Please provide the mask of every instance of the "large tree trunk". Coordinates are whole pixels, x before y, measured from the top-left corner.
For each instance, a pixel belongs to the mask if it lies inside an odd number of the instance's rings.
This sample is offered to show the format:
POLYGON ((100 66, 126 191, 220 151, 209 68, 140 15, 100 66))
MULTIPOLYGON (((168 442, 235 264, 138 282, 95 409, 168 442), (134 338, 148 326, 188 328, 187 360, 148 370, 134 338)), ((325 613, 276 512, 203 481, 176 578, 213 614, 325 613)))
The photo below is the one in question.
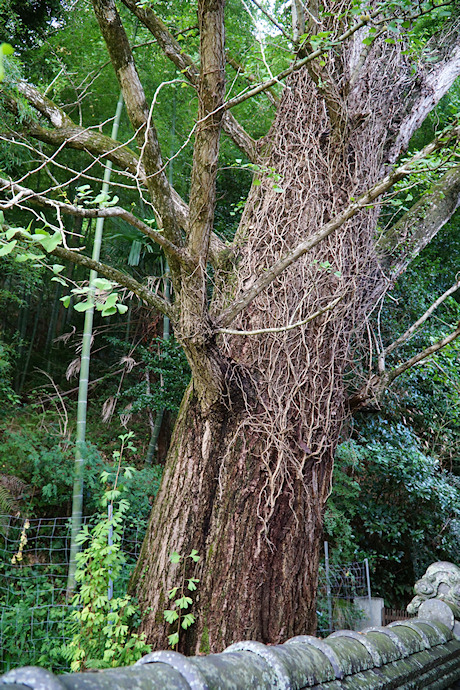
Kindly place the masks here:
MULTIPOLYGON (((198 355, 182 340, 196 379, 185 396, 174 434, 162 484, 133 581, 142 608, 151 607, 142 627, 156 648, 166 647, 169 627, 164 624, 163 611, 169 607, 168 592, 180 580, 179 568, 167 562, 173 549, 184 555, 196 548, 202 559, 188 575, 201 578, 193 607, 197 620, 178 645, 184 652, 218 651, 236 640, 253 639, 276 644, 294 635, 316 630, 316 589, 324 504, 330 489, 334 453, 346 412, 344 375, 362 355, 361 342, 364 322, 388 284, 375 255, 374 236, 379 209, 371 208, 360 213, 284 272, 238 316, 231 329, 251 331, 297 324, 319 310, 326 310, 312 321, 280 333, 226 334, 208 343, 213 365, 206 370, 222 372, 205 403, 198 358, 208 359, 204 340, 198 355)), ((400 46, 376 42, 363 65, 361 36, 339 58, 330 57, 328 83, 335 87, 323 91, 320 76, 305 68, 290 76, 273 127, 265 141, 259 184, 253 185, 238 232, 239 262, 234 274, 216 273, 212 313, 218 314, 248 289, 258 274, 320 227, 378 179, 399 152, 396 143, 407 120, 406 93, 413 99, 414 80, 400 46)))
MULTIPOLYGON (((179 570, 168 565, 168 554, 174 550, 186 555, 194 547, 202 558, 196 570, 200 582, 194 605, 197 621, 180 647, 188 652, 218 650, 238 639, 255 639, 277 643, 295 634, 313 632, 316 625, 316 588, 324 503, 330 490, 333 457, 344 415, 344 370, 350 355, 350 338, 359 334, 359 322, 382 289, 372 244, 377 212, 368 210, 342 228, 339 234, 322 244, 275 281, 232 325, 244 330, 296 323, 340 297, 340 304, 311 323, 283 333, 225 337, 219 348, 222 353, 223 391, 232 384, 234 392, 218 401, 210 414, 203 415, 190 387, 175 429, 165 473, 134 579, 142 608, 153 608, 143 625, 155 647, 165 647, 168 627, 162 623, 163 610, 168 608, 167 591, 177 584, 179 570), (247 391, 238 391, 234 362, 246 373, 247 391)), ((331 133, 327 110, 305 69, 291 78, 266 145, 266 167, 275 169, 281 178, 260 172, 261 185, 254 185, 238 232, 242 247, 238 271, 230 288, 224 275, 217 277, 214 300, 216 311, 244 290, 255 270, 271 264, 284 251, 315 230, 381 174, 388 112, 374 114, 370 93, 359 108, 369 106, 368 120, 331 133)))
POLYGON ((202 557, 197 565, 191 561, 186 575, 200 578, 192 610, 197 616, 197 621, 180 644, 181 650, 191 653, 222 649, 233 641, 244 639, 257 639, 266 642, 282 640, 299 633, 314 629, 316 618, 314 593, 318 567, 318 543, 321 537, 321 508, 329 488, 331 463, 310 464, 302 477, 286 477, 267 522, 262 499, 267 490, 267 471, 259 458, 260 438, 245 427, 246 410, 244 405, 230 414, 226 405, 204 419, 191 386, 186 395, 177 421, 163 482, 152 513, 149 530, 133 580, 138 585, 141 608, 154 607, 143 626, 155 648, 164 648, 172 628, 164 623, 162 611, 171 607, 166 592, 181 581, 180 566, 171 569, 167 556, 174 550, 186 556, 194 547, 202 557))

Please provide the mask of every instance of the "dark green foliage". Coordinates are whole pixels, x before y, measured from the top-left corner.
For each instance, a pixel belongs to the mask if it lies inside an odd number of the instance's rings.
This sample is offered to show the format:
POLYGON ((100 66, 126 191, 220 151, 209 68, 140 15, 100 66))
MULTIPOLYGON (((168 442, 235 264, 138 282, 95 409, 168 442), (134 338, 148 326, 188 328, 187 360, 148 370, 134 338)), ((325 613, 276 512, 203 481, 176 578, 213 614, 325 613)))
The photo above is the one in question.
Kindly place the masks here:
POLYGON ((334 545, 334 557, 340 561, 368 556, 373 564, 373 588, 391 604, 399 604, 409 598, 413 583, 431 562, 442 559, 458 562, 460 555, 458 532, 460 525, 460 479, 442 469, 438 459, 423 451, 420 440, 411 429, 400 423, 392 423, 377 415, 374 419, 360 420, 359 431, 354 438, 341 444, 338 449, 334 479, 334 491, 328 503, 325 519, 326 532, 334 545))
MULTIPOLYGON (((147 391, 145 380, 143 380, 124 391, 121 399, 131 401, 130 413, 134 413, 146 409, 158 411, 167 410, 174 412, 178 411, 185 389, 190 379, 190 371, 183 351, 175 339, 164 340, 160 338, 155 338, 150 347, 139 346, 136 352, 143 362, 143 368, 153 374, 150 395, 147 391)), ((122 344, 119 340, 117 344, 122 344)))
MULTIPOLYGON (((73 480, 74 460, 74 447, 67 435, 63 434, 56 416, 30 411, 15 415, 15 419, 5 419, 0 425, 0 474, 17 477, 29 487, 21 503, 21 513, 29 516, 36 515, 49 516, 68 515, 70 510, 73 480)), ((134 523, 147 517, 161 478, 161 468, 155 465, 141 469, 125 482, 131 506, 131 518, 134 523)), ((103 470, 110 471, 113 465, 104 458, 93 444, 87 443, 85 455, 86 468, 85 493, 85 513, 90 514, 97 509, 101 496, 101 485, 98 477, 103 470)))
POLYGON ((13 390, 11 377, 13 364, 12 349, 0 340, 0 415, 0 419, 10 412, 12 407, 16 406, 18 403, 18 398, 13 390))
POLYGON ((0 32, 3 38, 16 46, 20 50, 26 46, 32 46, 45 36, 46 31, 50 29, 52 22, 58 20, 64 11, 65 3, 60 0, 0 0, 0 32))

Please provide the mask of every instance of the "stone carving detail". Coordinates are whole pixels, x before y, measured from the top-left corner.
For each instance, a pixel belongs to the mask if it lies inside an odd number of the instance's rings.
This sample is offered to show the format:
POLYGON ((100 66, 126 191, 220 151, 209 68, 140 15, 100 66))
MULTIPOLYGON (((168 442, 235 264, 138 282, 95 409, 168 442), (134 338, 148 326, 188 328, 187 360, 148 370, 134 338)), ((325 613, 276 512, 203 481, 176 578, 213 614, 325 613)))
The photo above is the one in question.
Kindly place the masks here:
POLYGON ((414 589, 416 595, 406 608, 409 613, 416 614, 421 604, 428 599, 438 598, 451 603, 460 608, 460 568, 452 563, 440 561, 429 566, 424 576, 416 582, 414 589))

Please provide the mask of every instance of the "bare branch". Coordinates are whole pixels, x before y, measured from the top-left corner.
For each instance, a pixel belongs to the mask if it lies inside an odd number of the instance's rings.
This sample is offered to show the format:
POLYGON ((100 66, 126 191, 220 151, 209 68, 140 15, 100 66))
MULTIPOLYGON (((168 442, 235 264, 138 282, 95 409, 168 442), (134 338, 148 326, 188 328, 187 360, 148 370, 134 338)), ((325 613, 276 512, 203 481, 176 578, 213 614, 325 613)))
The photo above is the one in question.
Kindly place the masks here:
POLYGON ((370 400, 378 398, 391 384, 396 378, 417 364, 448 345, 460 336, 460 323, 453 332, 444 338, 438 341, 413 357, 392 370, 385 373, 372 376, 368 382, 356 393, 351 396, 348 401, 349 408, 354 412, 366 406, 370 400))
POLYGON ((175 256, 181 263, 187 263, 187 255, 184 249, 178 248, 161 234, 129 212, 121 207, 116 206, 104 208, 88 208, 54 200, 32 190, 0 177, 0 191, 8 191, 16 195, 9 201, 0 203, 0 208, 7 209, 28 201, 47 208, 58 209, 64 214, 86 218, 111 217, 117 217, 123 219, 130 225, 136 228, 159 245, 170 255, 175 256))
MULTIPOLYGON (((84 128, 76 124, 67 116, 65 112, 48 99, 43 97, 39 91, 32 85, 22 81, 17 84, 18 92, 54 126, 53 130, 47 129, 31 119, 22 122, 24 130, 38 140, 56 146, 66 145, 71 148, 88 151, 94 155, 111 161, 122 170, 129 171, 134 177, 138 169, 138 157, 126 145, 112 139, 93 128, 84 128)), ((18 103, 10 96, 6 101, 6 105, 13 114, 18 115, 18 103)), ((145 173, 141 167, 140 172, 141 182, 145 181, 145 173)))
POLYGON ((380 236, 377 244, 377 248, 382 268, 393 283, 404 271, 410 263, 434 237, 438 232, 450 219, 460 204, 460 164, 451 169, 421 197, 419 201, 406 212, 399 221, 380 236))
POLYGON ((218 332, 228 334, 244 336, 286 332, 305 325, 319 316, 333 309, 343 298, 339 297, 334 300, 325 307, 315 312, 304 320, 286 326, 245 331, 223 328, 218 330, 218 332))
POLYGON ((458 279, 449 289, 442 294, 410 328, 395 341, 386 348, 383 353, 383 357, 389 354, 395 349, 410 339, 418 329, 431 315, 436 309, 443 302, 460 288, 460 279, 458 279))
POLYGON ((271 24, 277 28, 281 33, 290 43, 294 43, 293 37, 286 33, 284 29, 275 19, 270 13, 266 11, 262 5, 256 0, 251 0, 252 3, 261 11, 271 24))
POLYGON ((455 140, 460 134, 460 126, 455 126, 447 133, 436 138, 419 152, 384 177, 371 188, 350 204, 340 213, 323 226, 320 230, 304 240, 277 261, 257 278, 251 288, 244 292, 233 304, 217 317, 216 324, 219 329, 228 326, 240 312, 244 310, 251 302, 287 268, 320 242, 340 227, 348 220, 373 203, 376 199, 390 189, 396 182, 413 173, 412 165, 455 140))
MULTIPOLYGON (((246 79, 249 84, 257 84, 258 82, 257 78, 252 74, 247 72, 246 68, 227 53, 226 57, 227 63, 233 67, 235 71, 246 79)), ((279 99, 274 89, 268 89, 264 93, 269 100, 272 105, 276 107, 279 103, 279 99)))
POLYGON ((392 381, 403 373, 428 357, 446 346, 458 337, 460 336, 460 325, 458 325, 456 329, 450 334, 444 338, 438 341, 424 350, 389 372, 385 375, 386 385, 390 384, 392 381))

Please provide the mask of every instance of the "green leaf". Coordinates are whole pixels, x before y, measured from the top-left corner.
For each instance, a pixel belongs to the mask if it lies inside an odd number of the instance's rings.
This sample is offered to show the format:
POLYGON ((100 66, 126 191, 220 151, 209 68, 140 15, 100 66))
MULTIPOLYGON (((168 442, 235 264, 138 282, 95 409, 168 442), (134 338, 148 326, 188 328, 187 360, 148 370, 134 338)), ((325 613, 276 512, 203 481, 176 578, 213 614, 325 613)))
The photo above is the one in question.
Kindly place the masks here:
POLYGON ((15 247, 17 243, 17 240, 12 240, 12 241, 5 244, 0 245, 0 256, 4 256, 10 253, 15 247))
POLYGON ((176 632, 168 636, 168 642, 171 647, 175 647, 178 644, 179 640, 179 634, 176 632))
POLYGON ((119 313, 122 314, 126 313, 128 310, 128 306, 121 304, 117 304, 116 306, 117 308, 119 313))
POLYGON ((109 308, 113 308, 115 305, 118 299, 118 294, 115 292, 107 296, 104 303, 104 307, 108 309, 109 308))
POLYGON ((86 301, 84 302, 80 302, 74 305, 74 309, 78 312, 84 312, 92 308, 94 304, 90 301, 86 301))
POLYGON ((101 312, 102 317, 105 317, 110 316, 116 313, 117 313, 117 311, 116 307, 115 307, 109 306, 111 307, 104 307, 101 311, 101 312))
POLYGON ((101 204, 109 200, 109 196, 106 192, 102 192, 97 195, 92 203, 97 204, 101 204))
POLYGON ((197 588, 196 583, 200 582, 199 581, 199 580, 195 578, 191 578, 186 582, 188 582, 187 587, 190 591, 195 591, 197 588))
POLYGON ((39 244, 48 252, 52 252, 62 241, 62 237, 60 232, 56 232, 51 236, 47 234, 40 237, 38 239, 39 244))
POLYGON ((195 621, 195 615, 191 613, 187 613, 189 614, 185 614, 181 623, 181 627, 185 630, 189 628, 195 621))
POLYGON ((191 598, 184 595, 183 596, 177 599, 174 603, 182 609, 186 609, 194 602, 191 598))
POLYGON ((5 237, 8 241, 9 240, 19 231, 20 231, 20 228, 19 228, 13 227, 15 228, 9 228, 5 233, 5 237))
POLYGON ((194 562, 198 562, 200 560, 200 556, 198 555, 198 551, 194 549, 192 549, 191 554, 190 552, 189 556, 194 562))
POLYGON ((163 613, 164 617, 167 622, 171 624, 175 622, 179 617, 177 611, 173 610, 164 610, 163 613))
POLYGON ((97 278, 93 280, 92 284, 95 288, 103 290, 111 290, 113 287, 114 283, 111 281, 104 278, 97 278))
POLYGON ((176 552, 175 551, 170 554, 169 558, 172 564, 173 563, 179 563, 181 559, 180 555, 176 552))
POLYGON ((50 281, 51 282, 57 282, 62 285, 65 286, 67 285, 66 281, 62 278, 58 276, 53 276, 50 281))

